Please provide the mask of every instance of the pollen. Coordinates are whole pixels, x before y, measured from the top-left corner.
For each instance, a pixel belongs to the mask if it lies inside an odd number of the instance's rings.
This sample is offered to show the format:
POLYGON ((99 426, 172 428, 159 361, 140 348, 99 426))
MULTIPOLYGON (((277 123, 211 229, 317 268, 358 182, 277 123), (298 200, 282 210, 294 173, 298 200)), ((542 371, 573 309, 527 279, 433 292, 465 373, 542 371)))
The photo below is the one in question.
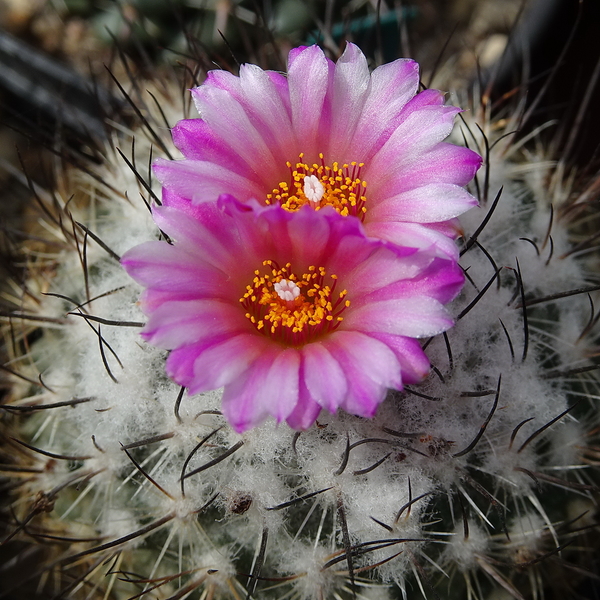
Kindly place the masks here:
POLYGON ((315 340, 337 329, 343 320, 342 314, 351 303, 347 298, 347 290, 337 291, 337 278, 335 274, 328 275, 324 267, 312 265, 307 268, 305 272, 296 272, 290 262, 281 268, 274 260, 265 260, 262 264, 263 269, 256 270, 251 284, 246 285, 246 291, 240 299, 245 316, 259 332, 285 345, 298 347, 315 340))
POLYGON ((283 181, 270 193, 266 197, 266 204, 280 203, 283 208, 290 211, 298 210, 301 206, 308 204, 317 210, 325 206, 333 206, 340 214, 356 216, 362 219, 366 212, 366 191, 367 183, 361 177, 361 171, 364 164, 355 162, 341 164, 334 162, 330 165, 326 164, 322 153, 319 154, 320 164, 315 163, 311 165, 304 161, 304 154, 300 153, 298 162, 293 166, 290 162, 286 163, 290 171, 290 182, 283 181))

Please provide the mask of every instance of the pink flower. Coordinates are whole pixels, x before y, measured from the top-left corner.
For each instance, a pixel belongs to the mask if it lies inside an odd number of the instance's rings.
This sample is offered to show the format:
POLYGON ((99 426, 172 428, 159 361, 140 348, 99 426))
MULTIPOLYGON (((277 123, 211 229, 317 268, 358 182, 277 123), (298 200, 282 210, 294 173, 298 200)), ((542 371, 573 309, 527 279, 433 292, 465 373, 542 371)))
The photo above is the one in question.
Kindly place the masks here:
POLYGON ((293 213, 277 205, 263 207, 255 201, 241 203, 230 196, 221 196, 218 202, 194 205, 167 192, 168 206, 154 208, 155 221, 174 243, 150 241, 129 250, 121 260, 129 274, 146 289, 139 302, 149 319, 141 335, 155 346, 171 350, 166 366, 168 375, 192 394, 225 386, 221 410, 239 433, 260 423, 269 415, 298 429, 310 426, 323 408, 333 413, 340 407, 349 413, 371 417, 389 388, 401 389, 404 383, 415 383, 424 377, 430 365, 416 338, 438 334, 453 325, 443 305, 456 295, 464 279, 455 261, 436 257, 431 253, 367 238, 358 220, 345 218, 329 207, 316 212, 306 205, 293 213))
POLYGON ((468 149, 444 142, 460 109, 444 104, 444 93, 434 90, 418 91, 419 81, 418 64, 403 58, 369 72, 367 60, 356 46, 350 43, 337 63, 331 62, 317 46, 295 48, 290 52, 287 76, 249 64, 240 66, 240 77, 219 70, 210 71, 204 84, 191 91, 201 118, 180 121, 172 130, 174 142, 186 158, 178 161, 157 160, 153 168, 163 186, 196 204, 215 200, 224 192, 245 202, 253 198, 264 204, 279 204, 292 211, 305 204, 315 208, 330 205, 342 213, 360 217, 368 235, 411 247, 435 246, 440 254, 456 258, 458 252, 452 240, 459 233, 455 218, 477 203, 464 188, 481 165, 481 157, 468 149))

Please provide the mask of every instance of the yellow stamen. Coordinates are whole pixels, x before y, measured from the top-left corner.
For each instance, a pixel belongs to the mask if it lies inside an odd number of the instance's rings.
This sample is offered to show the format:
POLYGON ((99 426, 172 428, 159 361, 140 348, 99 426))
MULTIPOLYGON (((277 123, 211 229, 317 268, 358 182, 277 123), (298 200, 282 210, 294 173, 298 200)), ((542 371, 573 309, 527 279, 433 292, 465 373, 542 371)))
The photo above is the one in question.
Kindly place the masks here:
POLYGON ((245 316, 258 330, 284 344, 294 346, 300 346, 336 329, 344 318, 339 315, 351 304, 346 298, 347 290, 336 292, 337 276, 333 274, 328 276, 324 267, 309 266, 306 272, 299 275, 293 272, 292 265, 288 263, 282 267, 270 260, 265 260, 262 265, 267 268, 263 274, 257 270, 251 284, 246 286, 246 291, 239 301, 245 309, 245 316))
POLYGON ((366 182, 360 178, 360 172, 365 163, 353 162, 341 165, 336 161, 330 166, 325 164, 323 153, 319 154, 320 164, 310 164, 303 162, 304 153, 300 153, 298 162, 293 166, 288 160, 286 164, 290 170, 290 183, 283 181, 270 193, 266 195, 266 204, 273 204, 279 202, 284 209, 291 211, 297 210, 307 203, 317 210, 325 206, 332 206, 344 216, 351 215, 363 218, 366 211, 366 182))

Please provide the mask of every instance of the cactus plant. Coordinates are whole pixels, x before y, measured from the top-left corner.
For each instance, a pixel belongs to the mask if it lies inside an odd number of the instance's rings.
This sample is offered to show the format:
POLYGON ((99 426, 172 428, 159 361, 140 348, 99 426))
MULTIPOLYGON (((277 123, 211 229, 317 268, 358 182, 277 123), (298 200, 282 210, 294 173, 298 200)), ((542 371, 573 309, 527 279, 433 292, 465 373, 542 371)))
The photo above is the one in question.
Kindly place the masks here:
MULTIPOLYGON (((159 198, 160 186, 147 168, 152 156, 175 154, 168 127, 188 113, 177 82, 147 83, 132 90, 151 89, 135 98, 144 120, 125 132, 116 128, 99 164, 65 168, 58 190, 36 190, 40 221, 19 248, 28 272, 22 286, 12 289, 13 310, 3 313, 8 390, 1 411, 4 446, 0 467, 10 487, 12 503, 5 545, 26 552, 37 543, 45 557, 30 568, 37 592, 75 598, 327 599, 455 598, 539 598, 561 569, 582 578, 586 565, 577 552, 594 526, 598 426, 596 414, 597 268, 593 247, 591 193, 578 188, 532 140, 515 140, 518 111, 495 117, 484 103, 471 106, 454 135, 484 155, 485 164, 471 188, 481 204, 462 216, 461 264, 468 282, 450 308, 457 323, 448 332, 423 341, 433 368, 425 381, 388 394, 374 418, 322 413, 315 425, 301 432, 268 421, 239 435, 222 417, 219 391, 188 396, 164 374, 165 351, 146 344, 138 335, 145 318, 137 304, 140 289, 123 270, 118 259, 134 245, 161 237, 148 209, 159 198)), ((6 593, 23 584, 15 579, 6 593)))

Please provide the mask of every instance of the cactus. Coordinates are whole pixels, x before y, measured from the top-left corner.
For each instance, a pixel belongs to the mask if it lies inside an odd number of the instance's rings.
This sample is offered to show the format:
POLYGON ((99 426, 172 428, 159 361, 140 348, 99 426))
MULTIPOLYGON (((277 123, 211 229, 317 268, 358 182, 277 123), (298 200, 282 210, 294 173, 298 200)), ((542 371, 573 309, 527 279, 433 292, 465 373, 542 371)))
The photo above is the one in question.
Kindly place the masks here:
POLYGON ((306 600, 438 597, 480 599, 541 597, 558 573, 574 573, 573 584, 585 574, 585 559, 578 550, 589 547, 597 478, 596 353, 596 275, 590 195, 562 173, 539 146, 511 136, 520 114, 491 118, 485 105, 471 107, 455 135, 482 153, 486 163, 472 188, 481 205, 463 216, 462 265, 468 280, 461 295, 451 306, 457 324, 445 334, 423 341, 433 366, 426 382, 390 394, 373 419, 323 413, 315 425, 302 433, 272 422, 238 435, 221 416, 219 391, 189 397, 164 375, 165 352, 145 344, 138 334, 144 318, 136 304, 140 289, 126 274, 117 260, 129 247, 160 236, 148 210, 161 191, 148 170, 150 156, 175 154, 167 126, 186 115, 177 81, 158 87, 148 82, 152 94, 135 97, 145 121, 124 132, 116 128, 100 163, 64 169, 58 190, 37 190, 39 225, 19 247, 28 269, 22 288, 12 289, 13 310, 3 315, 8 391, 0 412, 5 443, 0 467, 12 493, 5 545, 25 554, 38 543, 43 560, 34 561, 27 583, 8 583, 7 594, 22 585, 68 598, 238 599, 242 598, 306 600))

